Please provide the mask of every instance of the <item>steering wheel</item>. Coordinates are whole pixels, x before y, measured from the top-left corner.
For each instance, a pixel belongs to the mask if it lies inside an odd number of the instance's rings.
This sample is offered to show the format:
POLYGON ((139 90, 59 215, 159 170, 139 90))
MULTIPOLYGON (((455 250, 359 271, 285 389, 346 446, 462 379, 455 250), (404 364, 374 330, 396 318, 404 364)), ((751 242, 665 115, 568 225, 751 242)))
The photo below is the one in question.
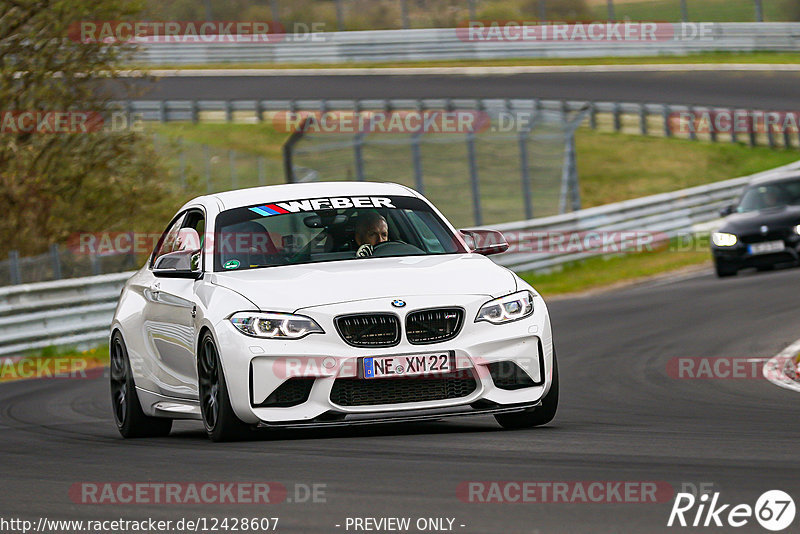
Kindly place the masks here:
POLYGON ((423 250, 413 245, 400 241, 385 241, 374 246, 373 251, 373 257, 380 256, 396 256, 405 255, 424 254, 423 250))

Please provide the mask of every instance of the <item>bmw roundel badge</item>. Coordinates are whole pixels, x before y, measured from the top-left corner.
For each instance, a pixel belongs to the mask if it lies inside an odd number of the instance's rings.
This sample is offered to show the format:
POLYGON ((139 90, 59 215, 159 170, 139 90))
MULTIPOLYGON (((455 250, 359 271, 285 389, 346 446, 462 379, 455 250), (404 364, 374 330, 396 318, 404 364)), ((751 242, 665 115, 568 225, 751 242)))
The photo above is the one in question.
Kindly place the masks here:
POLYGON ((401 308, 406 306, 406 302, 402 300, 398 299, 394 300, 393 300, 391 304, 395 307, 397 308, 401 308))

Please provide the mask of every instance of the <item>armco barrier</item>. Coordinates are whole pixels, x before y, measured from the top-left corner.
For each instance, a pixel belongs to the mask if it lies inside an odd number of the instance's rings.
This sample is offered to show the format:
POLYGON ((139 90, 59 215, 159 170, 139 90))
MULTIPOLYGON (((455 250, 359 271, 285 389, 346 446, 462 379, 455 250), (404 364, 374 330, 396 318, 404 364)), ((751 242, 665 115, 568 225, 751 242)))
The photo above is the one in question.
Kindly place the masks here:
MULTIPOLYGON (((133 273, 122 273, 0 288, 0 356, 13 356, 52 345, 60 346, 101 343, 108 339, 110 322, 122 285, 133 273)), ((776 175, 790 171, 800 172, 800 161, 753 175, 702 186, 586 209, 562 215, 496 225, 491 228, 505 232, 510 237, 527 232, 638 231, 655 232, 671 237, 718 218, 718 210, 738 196, 746 183, 753 178, 776 175)), ((605 252, 562 254, 542 252, 505 254, 493 257, 501 264, 518 271, 545 269, 605 252)))
POLYGON ((0 288, 0 356, 6 356, 22 354, 49 346, 87 345, 102 342, 108 338, 108 328, 123 284, 131 276, 131 272, 104 275, 32 284, 18 285, 0 288))
MULTIPOLYGON (((800 23, 688 23, 684 35, 690 35, 700 28, 697 24, 706 24, 704 38, 671 39, 654 41, 530 40, 476 41, 464 37, 464 29, 451 28, 330 32, 299 35, 288 34, 285 39, 272 42, 182 42, 143 43, 134 61, 139 63, 160 64, 210 64, 231 62, 240 63, 314 63, 387 62, 441 60, 474 60, 540 57, 610 57, 676 55, 713 51, 751 52, 756 51, 800 51, 800 23)), ((674 23, 676 35, 682 35, 681 23, 674 23)))

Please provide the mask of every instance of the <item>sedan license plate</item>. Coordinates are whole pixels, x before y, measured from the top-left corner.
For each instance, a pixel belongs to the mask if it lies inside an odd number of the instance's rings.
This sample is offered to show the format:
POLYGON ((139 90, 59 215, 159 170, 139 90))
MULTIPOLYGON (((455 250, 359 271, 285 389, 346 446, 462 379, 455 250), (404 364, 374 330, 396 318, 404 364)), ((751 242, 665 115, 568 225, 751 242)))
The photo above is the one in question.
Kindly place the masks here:
POLYGON ((751 255, 762 254, 777 252, 783 251, 785 247, 784 242, 780 240, 775 241, 771 241, 759 243, 755 243, 748 245, 748 251, 751 255))
POLYGON ((367 379, 376 378, 412 376, 447 373, 453 369, 452 359, 449 352, 432 353, 375 357, 364 357, 363 362, 363 377, 367 379))

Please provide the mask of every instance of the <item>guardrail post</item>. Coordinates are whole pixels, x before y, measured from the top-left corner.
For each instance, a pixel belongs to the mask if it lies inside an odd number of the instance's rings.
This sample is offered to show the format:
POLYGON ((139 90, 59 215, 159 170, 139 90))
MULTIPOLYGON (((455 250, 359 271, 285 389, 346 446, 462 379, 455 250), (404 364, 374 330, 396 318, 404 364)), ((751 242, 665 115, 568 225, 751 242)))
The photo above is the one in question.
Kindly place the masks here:
POLYGON ((755 147, 757 144, 755 117, 751 110, 747 110, 747 117, 748 130, 749 137, 748 142, 750 147, 755 147))
POLYGON ((730 143, 736 144, 738 140, 736 120, 735 119, 735 112, 734 108, 729 110, 729 116, 733 119, 731 120, 730 143))
POLYGON ((58 280, 62 279, 62 273, 59 248, 57 244, 50 244, 50 252, 53 270, 53 279, 58 280))
POLYGON ((782 129, 783 131, 783 137, 784 147, 787 148, 791 148, 791 140, 788 128, 784 126, 782 129))
POLYGON ((709 130, 710 140, 713 142, 717 142, 717 136, 715 116, 713 110, 709 110, 709 130))
POLYGON ((236 156, 235 151, 231 149, 228 154, 229 155, 230 179, 230 185, 231 189, 237 189, 236 160, 236 156))
POLYGON ((765 125, 767 133, 768 143, 770 148, 775 148, 776 146, 776 142, 773 127, 765 121, 765 125))
POLYGON ((409 18, 407 0, 400 0, 401 6, 401 15, 402 25, 403 29, 407 29, 410 27, 409 22, 409 18))
POLYGON ((90 263, 92 275, 97 275, 101 274, 101 267, 98 255, 97 255, 96 251, 92 250, 90 254, 90 263))
POLYGON ((257 122, 262 123, 264 119, 264 111, 263 104, 262 100, 258 99, 257 99, 255 103, 255 110, 256 118, 257 122))
POLYGON ((527 149, 529 130, 525 129, 521 129, 518 138, 518 143, 520 155, 520 165, 522 186, 525 215, 525 219, 533 219, 533 214, 531 191, 531 187, 527 149))
POLYGON ((763 22, 763 15, 762 0, 755 0, 755 20, 758 22, 763 22))
POLYGON ((191 120, 193 124, 197 124, 199 121, 199 109, 198 104, 196 100, 192 100, 190 105, 191 107, 190 108, 191 120))
POLYGON ((685 0, 681 0, 680 2, 681 16, 681 20, 684 22, 688 22, 688 12, 687 1, 685 0))
POLYGON ((187 166, 184 142, 183 138, 179 137, 177 141, 179 152, 179 168, 180 184, 183 189, 185 189, 187 184, 186 173, 186 166, 187 166))
POLYGON ((597 114, 596 107, 594 102, 589 102, 589 107, 590 127, 593 131, 597 129, 597 114))
POLYGON ((209 146, 203 143, 202 148, 204 162, 205 172, 206 190, 208 194, 212 191, 211 184, 211 160, 209 150, 209 146))
POLYGON ((470 181, 473 203, 473 212, 475 224, 480 227, 483 224, 480 195, 480 191, 476 156, 475 145, 475 136, 474 132, 467 132, 466 137, 468 158, 470 181))
POLYGON ((424 194, 424 183, 421 157, 420 140, 421 135, 418 131, 411 135, 411 147, 413 168, 414 170, 415 186, 416 190, 422 194, 424 194))
POLYGON ((545 21, 546 19, 546 0, 538 0, 538 17, 540 21, 545 21))
POLYGON ((474 21, 477 17, 476 12, 475 0, 468 0, 469 15, 470 19, 474 21))
POLYGON ((622 128, 621 121, 621 107, 619 102, 613 102, 613 114, 614 132, 620 132, 622 128))
POLYGON ((608 18, 609 21, 615 21, 616 19, 614 5, 613 0, 608 0, 607 2, 608 18))
POLYGON ((672 132, 670 122, 670 107, 668 104, 664 104, 662 110, 663 121, 664 135, 668 138, 672 136, 672 132))
POLYGON ((339 31, 344 31, 345 29, 343 9, 342 0, 335 0, 336 11, 337 29, 339 31))
POLYGON ((231 100, 226 100, 225 103, 225 110, 226 122, 232 122, 233 120, 233 109, 231 100))
POLYGON ((277 0, 270 0, 271 15, 272 19, 275 24, 280 24, 280 18, 279 11, 277 3, 277 0))
POLYGON ((688 106, 688 112, 690 121, 689 130, 689 138, 695 141, 697 140, 696 123, 696 119, 695 112, 693 106, 688 106))
POLYGON ((266 185, 266 178, 265 159, 263 156, 259 156, 257 160, 257 167, 258 179, 259 185, 266 185))
POLYGON ((648 134, 647 115, 646 104, 640 104, 639 115, 639 120, 640 132, 643 136, 648 134))
POLYGON ((9 253, 9 261, 10 285, 16 285, 21 283, 21 278, 19 264, 19 254, 17 250, 11 250, 9 253))
POLYGON ((159 122, 163 123, 167 122, 167 104, 166 100, 162 99, 159 103, 159 122))

